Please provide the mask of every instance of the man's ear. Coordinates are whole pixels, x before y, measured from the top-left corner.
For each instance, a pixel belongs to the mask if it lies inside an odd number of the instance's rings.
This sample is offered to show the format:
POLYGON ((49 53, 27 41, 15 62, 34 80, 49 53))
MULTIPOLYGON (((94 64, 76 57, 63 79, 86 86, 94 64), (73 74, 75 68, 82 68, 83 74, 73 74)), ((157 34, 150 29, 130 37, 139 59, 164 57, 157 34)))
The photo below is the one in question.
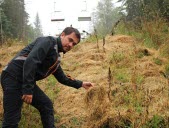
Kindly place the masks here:
POLYGON ((65 36, 65 33, 63 31, 61 34, 61 37, 65 36))

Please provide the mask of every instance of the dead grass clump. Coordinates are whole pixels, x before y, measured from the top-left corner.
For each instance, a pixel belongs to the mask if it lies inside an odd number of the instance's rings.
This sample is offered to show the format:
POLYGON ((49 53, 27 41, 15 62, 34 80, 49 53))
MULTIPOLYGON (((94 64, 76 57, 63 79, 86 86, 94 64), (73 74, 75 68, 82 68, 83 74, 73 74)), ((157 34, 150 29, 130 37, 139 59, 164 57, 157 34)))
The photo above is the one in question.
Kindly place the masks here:
POLYGON ((102 60, 104 60, 104 55, 101 53, 93 53, 95 54, 91 54, 90 59, 93 60, 97 61, 102 60))
POLYGON ((137 62, 137 67, 138 71, 143 73, 144 72, 148 71, 155 72, 160 72, 161 70, 158 65, 153 62, 150 60, 142 60, 137 62))
POLYGON ((154 128, 156 127, 161 128, 168 128, 168 121, 165 120, 164 117, 158 115, 154 115, 153 117, 146 122, 145 127, 154 128))
POLYGON ((142 58, 144 56, 150 56, 154 55, 154 52, 146 48, 137 48, 135 52, 136 52, 136 56, 139 58, 142 58))
POLYGON ((87 92, 87 93, 85 97, 85 104, 90 108, 92 108, 94 104, 98 102, 101 103, 106 102, 104 101, 107 96, 107 93, 104 87, 102 86, 96 86, 92 88, 87 92))
POLYGON ((108 114, 110 106, 110 102, 108 98, 108 95, 104 87, 102 86, 97 86, 99 87, 94 87, 90 89, 87 93, 85 97, 85 102, 87 110, 88 108, 89 122, 90 124, 94 124, 93 123, 101 120, 108 114))
POLYGON ((119 114, 118 115, 111 111, 110 102, 109 97, 108 99, 108 94, 106 90, 103 86, 98 86, 90 89, 87 93, 85 97, 85 103, 87 107, 86 107, 88 111, 88 115, 89 117, 87 123, 88 128, 111 128, 131 126, 132 122, 130 120, 128 116, 119 114))
POLYGON ((90 127, 91 128, 121 128, 130 127, 132 126, 132 122, 131 121, 128 117, 124 115, 119 115, 121 116, 117 115, 114 115, 114 116, 110 114, 111 116, 112 117, 108 116, 107 116, 103 118, 98 122, 93 123, 90 127))
POLYGON ((136 42, 135 38, 131 36, 123 35, 114 35, 116 36, 111 37, 113 36, 108 36, 106 40, 109 40, 111 42, 118 42, 127 43, 131 43, 132 44, 136 42))
POLYGON ((157 92, 153 95, 157 96, 157 94, 160 94, 158 93, 162 91, 162 88, 167 87, 167 83, 168 84, 165 78, 163 77, 158 76, 155 76, 151 77, 146 77, 144 81, 144 85, 143 83, 144 89, 148 90, 147 89, 150 91, 148 92, 157 92))
POLYGON ((158 71, 152 70, 144 70, 142 73, 143 76, 147 77, 160 76, 160 73, 158 71))
POLYGON ((164 57, 169 58, 169 49, 168 51, 169 47, 169 38, 164 44, 160 46, 159 50, 160 54, 164 57))
POLYGON ((87 68, 89 68, 91 66, 101 66, 102 65, 102 61, 97 61, 91 60, 87 59, 89 60, 85 59, 87 60, 83 60, 85 61, 79 63, 80 66, 87 70, 87 68))
POLYGON ((110 122, 107 122, 108 126, 108 128, 121 128, 130 127, 132 124, 131 120, 126 116, 116 116, 112 118, 111 117, 108 121, 110 122))

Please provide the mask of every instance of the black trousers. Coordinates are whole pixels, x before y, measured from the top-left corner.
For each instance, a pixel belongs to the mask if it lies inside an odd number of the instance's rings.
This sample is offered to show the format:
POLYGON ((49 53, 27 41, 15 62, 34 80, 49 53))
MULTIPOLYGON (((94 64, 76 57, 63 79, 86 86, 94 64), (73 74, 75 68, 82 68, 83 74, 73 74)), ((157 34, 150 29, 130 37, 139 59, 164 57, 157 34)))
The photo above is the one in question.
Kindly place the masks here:
MULTIPOLYGON (((21 118, 21 110, 23 102, 21 98, 22 98, 22 83, 19 83, 14 77, 3 71, 1 75, 1 83, 3 91, 3 104, 4 112, 3 119, 2 128, 18 128, 18 124, 21 118)), ((42 123, 44 128, 55 128, 54 123, 54 115, 53 104, 47 95, 35 84, 33 91, 33 98, 32 103, 31 105, 38 109, 40 113, 42 123)))

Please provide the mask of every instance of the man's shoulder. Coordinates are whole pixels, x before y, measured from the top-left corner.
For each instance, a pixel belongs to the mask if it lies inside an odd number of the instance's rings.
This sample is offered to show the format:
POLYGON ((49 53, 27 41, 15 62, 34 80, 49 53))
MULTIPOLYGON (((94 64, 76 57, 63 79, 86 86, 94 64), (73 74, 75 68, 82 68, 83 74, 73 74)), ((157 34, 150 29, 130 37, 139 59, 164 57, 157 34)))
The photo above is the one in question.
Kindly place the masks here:
POLYGON ((51 36, 43 36, 38 38, 43 42, 45 42, 48 43, 46 42, 53 44, 51 45, 55 45, 57 40, 55 37, 51 36))

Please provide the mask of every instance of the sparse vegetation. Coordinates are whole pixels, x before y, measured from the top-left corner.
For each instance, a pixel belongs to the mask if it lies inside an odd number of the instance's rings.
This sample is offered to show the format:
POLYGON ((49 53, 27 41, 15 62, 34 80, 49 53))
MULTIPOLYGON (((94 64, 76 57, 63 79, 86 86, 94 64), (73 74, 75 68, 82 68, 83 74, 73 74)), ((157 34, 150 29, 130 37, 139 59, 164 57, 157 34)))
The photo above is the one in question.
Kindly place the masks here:
MULTIPOLYGON (((47 79, 39 82, 38 84, 53 101, 55 110, 55 118, 56 126, 66 128, 89 128, 93 127, 97 128, 112 127, 142 127, 146 128, 153 127, 158 127, 162 126, 167 128, 167 122, 168 118, 166 114, 169 106, 168 101, 168 87, 167 79, 158 73, 162 70, 167 75, 169 71, 168 61, 162 61, 161 57, 154 54, 144 48, 139 48, 142 46, 136 46, 134 49, 132 43, 130 43, 132 37, 125 37, 125 44, 123 36, 115 36, 105 38, 106 42, 104 53, 102 47, 98 50, 95 43, 88 43, 86 46, 85 42, 81 43, 76 49, 76 50, 64 55, 62 65, 66 73, 75 76, 79 79, 86 80, 92 80, 96 83, 95 87, 88 91, 76 90, 60 85, 53 76, 48 77, 47 79), (110 67, 111 73, 110 81, 108 83, 108 67, 110 67), (143 53, 143 57, 136 56, 139 52, 143 53), (135 89, 132 87, 134 86, 138 87, 135 89), (156 67, 161 66, 162 69, 156 67), (84 103, 82 99, 86 99, 84 103), (76 64, 74 60, 78 61, 76 64)), ((39 112, 35 109, 28 105, 24 104, 22 119, 20 123, 20 127, 37 127, 41 128, 42 126, 40 119, 39 112)), ((1 56, 3 53, 3 60, 8 60, 9 56, 13 56, 12 50, 6 47, 8 49, 12 52, 10 54, 6 54, 1 51, 1 56)), ((102 45, 102 40, 98 43, 102 45)), ((3 68, 5 63, 1 63, 3 68)), ((5 50, 5 46, 1 47, 5 50)), ((15 45, 11 45, 13 48, 15 45)), ((18 47, 19 49, 23 47, 18 47)))
MULTIPOLYGON (((108 35, 111 30, 110 25, 105 27, 103 22, 97 24, 100 33, 97 35, 92 35, 88 38, 84 40, 71 51, 67 54, 63 56, 63 60, 61 64, 66 74, 70 74, 78 79, 91 81, 95 83, 95 86, 86 92, 83 88, 78 90, 64 86, 57 82, 53 76, 48 77, 47 80, 39 81, 39 85, 52 100, 54 105, 55 115, 55 123, 58 128, 169 128, 169 59, 169 36, 168 21, 166 12, 168 12, 164 6, 163 10, 154 5, 162 3, 157 0, 150 2, 144 1, 145 7, 139 14, 132 15, 131 12, 135 13, 141 10, 140 1, 131 0, 122 1, 126 3, 126 9, 128 12, 128 20, 122 18, 117 26, 113 30, 117 35, 108 35), (105 35, 105 39, 104 50, 102 39, 105 35), (151 7, 151 4, 154 11, 146 7, 151 7), (124 35, 118 35, 119 34, 126 34, 124 35), (161 12, 156 12, 158 10, 161 12)), ((24 104, 22 119, 19 125, 20 127, 29 128, 41 128, 42 126, 40 119, 39 112, 35 109, 28 105, 24 104)), ((12 57, 15 54, 22 48, 24 44, 17 44, 18 40, 8 39, 6 44, 0 47, 0 71, 12 57)), ((0 118, 2 121, 2 100, 0 102, 0 118)), ((97 21, 105 21, 104 15, 100 15, 101 20, 97 21)), ((163 0, 163 1, 168 6, 168 2, 163 0)), ((97 8, 101 8, 102 2, 97 8)), ((105 23, 109 24, 108 18, 105 23)), ((111 4, 105 4, 108 6, 111 4)), ((2 92, 0 96, 2 98, 2 92)), ((111 22, 110 23, 113 26, 111 22)))
POLYGON ((162 61, 158 58, 153 58, 154 63, 158 65, 162 65, 162 61))
MULTIPOLYGON (((143 0, 139 1, 133 0, 118 0, 124 3, 125 6, 117 8, 112 7, 110 0, 99 1, 94 17, 93 15, 95 27, 94 32, 86 39, 85 39, 70 52, 63 56, 63 60, 61 64, 66 74, 70 74, 78 79, 91 81, 96 84, 94 87, 87 91, 83 89, 76 90, 72 88, 64 86, 57 82, 53 76, 48 77, 46 80, 39 81, 38 84, 53 101, 55 113, 55 123, 58 128, 169 128, 169 54, 169 41, 168 6, 169 4, 167 0, 154 0, 153 2, 149 0, 143 0), (103 36, 104 38, 105 43, 103 49, 103 36), (119 20, 118 25, 114 25, 117 21, 119 20)), ((29 40, 34 38, 35 30, 32 26, 27 24, 28 14, 25 12, 24 3, 17 1, 18 2, 4 0, 6 1, 0 5, 2 10, 3 34, 5 40, 0 39, 1 46, 0 47, 0 74, 2 69, 17 52, 28 43, 19 40, 29 40), (22 15, 17 15, 18 13, 14 13, 13 8, 8 9, 6 6, 12 7, 10 6, 15 4, 20 8, 15 8, 17 12, 21 12, 22 15), (16 31, 17 25, 18 27, 18 31, 16 31)), ((19 125, 20 128, 42 128, 39 112, 34 108, 29 105, 23 104, 22 118, 19 125)), ((0 96, 0 120, 2 120, 2 90, 0 96)), ((39 28, 37 35, 41 34, 41 32, 38 14, 37 15, 37 28, 39 28)), ((2 31, 0 36, 2 38, 2 31)))

